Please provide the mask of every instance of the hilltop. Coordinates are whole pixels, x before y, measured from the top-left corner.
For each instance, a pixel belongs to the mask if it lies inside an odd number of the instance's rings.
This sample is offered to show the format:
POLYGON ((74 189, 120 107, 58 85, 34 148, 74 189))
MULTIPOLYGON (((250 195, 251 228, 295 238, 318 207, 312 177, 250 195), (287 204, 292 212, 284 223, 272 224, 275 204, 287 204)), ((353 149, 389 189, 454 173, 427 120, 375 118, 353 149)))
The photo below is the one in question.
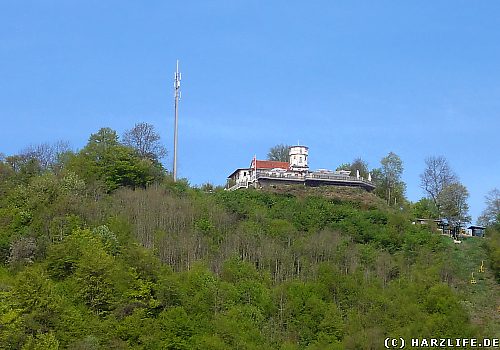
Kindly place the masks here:
POLYGON ((44 174, 8 189, 0 204, 2 243, 8 246, 1 275, 0 344, 5 348, 38 348, 101 349, 332 349, 381 348, 385 337, 498 337, 498 285, 492 273, 485 240, 471 239, 458 246, 426 225, 413 225, 409 214, 388 207, 374 195, 362 190, 339 188, 280 188, 274 189, 206 192, 166 180, 143 189, 121 187, 109 193, 96 194, 95 189, 69 175, 50 175, 44 174), (469 273, 479 266, 481 259, 486 259, 487 272, 480 275, 476 286, 468 284, 469 273))
POLYGON ((0 348, 9 349, 347 349, 380 349, 386 337, 455 338, 499 338, 500 321, 498 316, 500 269, 500 228, 494 223, 487 229, 486 238, 471 238, 458 245, 429 225, 413 224, 415 206, 405 201, 402 192, 375 190, 375 194, 356 188, 290 186, 227 191, 209 186, 194 189, 184 180, 174 182, 160 162, 155 147, 145 148, 132 137, 145 129, 155 133, 151 125, 139 124, 124 135, 122 143, 114 130, 103 128, 91 136, 87 145, 78 152, 41 145, 22 154, 0 158, 0 348), (470 284, 471 273, 477 270, 483 260, 487 271, 476 274, 477 284, 470 284))

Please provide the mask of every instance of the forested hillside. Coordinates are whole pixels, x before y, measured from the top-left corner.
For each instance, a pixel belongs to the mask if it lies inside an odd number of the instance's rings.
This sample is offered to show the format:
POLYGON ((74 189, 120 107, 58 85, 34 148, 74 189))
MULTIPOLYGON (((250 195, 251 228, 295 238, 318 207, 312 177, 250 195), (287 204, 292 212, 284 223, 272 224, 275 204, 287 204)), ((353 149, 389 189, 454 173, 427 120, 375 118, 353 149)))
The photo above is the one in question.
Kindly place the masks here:
POLYGON ((476 337, 499 338, 500 231, 497 223, 488 228, 486 239, 470 238, 457 245, 430 226, 412 224, 411 208, 393 209, 375 195, 356 189, 314 189, 292 188, 268 191, 248 190, 229 192, 209 186, 194 188, 183 181, 173 183, 154 155, 120 143, 111 129, 91 135, 88 145, 79 152, 63 151, 43 165, 35 155, 5 157, 0 163, 0 349, 380 349, 386 337, 476 337), (472 271, 477 279, 476 286, 469 283, 472 271), (487 271, 477 272, 483 260, 487 271))

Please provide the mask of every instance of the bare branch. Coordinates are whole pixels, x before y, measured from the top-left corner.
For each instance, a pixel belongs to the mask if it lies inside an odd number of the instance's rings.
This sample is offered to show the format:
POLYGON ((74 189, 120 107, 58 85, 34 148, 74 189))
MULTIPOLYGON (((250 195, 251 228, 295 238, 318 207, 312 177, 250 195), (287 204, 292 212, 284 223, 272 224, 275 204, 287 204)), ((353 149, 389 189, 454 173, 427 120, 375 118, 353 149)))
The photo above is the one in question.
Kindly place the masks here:
POLYGON ((458 178, 454 172, 451 169, 446 159, 442 156, 432 156, 425 159, 426 167, 424 171, 420 176, 421 182, 421 187, 432 200, 438 209, 439 214, 441 214, 439 196, 445 187, 453 183, 458 182, 458 178))
POLYGON ((153 125, 142 122, 135 125, 132 129, 125 132, 122 138, 125 145, 133 148, 136 150, 140 157, 158 161, 166 156, 167 152, 164 146, 160 142, 160 135, 156 131, 153 125))

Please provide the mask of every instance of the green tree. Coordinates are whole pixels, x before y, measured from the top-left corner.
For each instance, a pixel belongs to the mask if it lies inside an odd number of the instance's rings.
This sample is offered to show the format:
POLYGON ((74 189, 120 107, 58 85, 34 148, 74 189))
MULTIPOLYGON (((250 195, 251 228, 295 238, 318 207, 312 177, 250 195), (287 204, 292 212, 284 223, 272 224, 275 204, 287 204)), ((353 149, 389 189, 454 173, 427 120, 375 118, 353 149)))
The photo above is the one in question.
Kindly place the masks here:
POLYGON ((402 181, 401 177, 404 169, 402 160, 399 156, 392 152, 391 152, 385 157, 381 159, 381 168, 372 170, 372 177, 377 186, 376 192, 380 197, 385 199, 389 205, 393 205, 395 203, 403 203, 405 199, 406 184, 402 181))
POLYGON ((103 160, 101 168, 102 173, 102 177, 109 190, 113 190, 119 187, 144 187, 148 184, 153 182, 155 178, 152 165, 149 161, 138 158, 130 148, 119 145, 114 147, 111 151, 105 154, 103 160))
POLYGON ((361 159, 362 158, 357 158, 355 159, 354 159, 350 166, 351 174, 351 176, 355 176, 357 172, 358 170, 359 172, 361 177, 365 178, 365 180, 368 176, 369 171, 367 162, 361 159))
POLYGON ((497 223, 487 228, 487 232, 488 238, 487 242, 488 248, 488 252, 491 266, 495 274, 497 282, 500 283, 500 222, 500 214, 497 219, 497 223))
POLYGON ((38 333, 35 338, 31 336, 28 340, 23 346, 21 350, 59 350, 59 342, 53 333, 38 333))
POLYGON ((421 183, 421 187, 433 201, 438 211, 438 215, 442 216, 442 204, 440 201, 440 194, 447 186, 458 181, 457 177, 449 165, 445 157, 441 156, 430 156, 425 161, 426 166, 423 173, 420 175, 421 183))
POLYGON ((87 183, 103 183, 108 192, 124 186, 133 188, 138 187, 143 187, 159 179, 163 176, 163 170, 160 164, 145 158, 141 158, 133 148, 122 145, 118 142, 118 138, 115 131, 109 128, 102 128, 96 134, 92 134, 86 146, 77 154, 69 157, 66 168, 82 176, 87 183))
POLYGON ((112 305, 118 297, 115 284, 115 280, 119 272, 112 257, 106 253, 105 248, 101 241, 101 237, 97 237, 88 230, 82 230, 72 233, 79 242, 81 255, 76 264, 73 275, 75 284, 78 289, 78 296, 87 306, 98 314, 104 313, 110 309, 112 305))
POLYGON ((469 195, 467 188, 461 183, 456 182, 450 184, 443 188, 443 189, 439 195, 438 200, 441 205, 441 209, 443 214, 451 224, 457 224, 470 222, 471 219, 468 213, 469 207, 467 202, 469 195))
POLYGON ((14 308, 22 324, 24 324, 24 330, 25 334, 36 334, 51 329, 60 317, 62 310, 62 301, 56 290, 54 283, 48 277, 43 268, 35 265, 21 272, 17 277, 11 292, 11 296, 14 308))
POLYGON ((349 163, 343 163, 339 165, 336 169, 336 171, 345 170, 350 171, 351 169, 351 164, 349 163))
POLYGON ((369 171, 367 162, 358 157, 358 158, 354 159, 351 163, 344 163, 340 165, 336 168, 336 171, 345 170, 349 171, 351 172, 351 176, 356 176, 358 170, 359 172, 361 177, 366 178, 364 179, 368 178, 369 171))
POLYGON ((289 152, 290 146, 288 145, 283 144, 279 144, 270 148, 267 155, 267 159, 271 161, 289 162, 289 152))
POLYGON ((325 313, 324 317, 319 325, 319 331, 318 338, 319 342, 330 344, 335 344, 342 340, 344 335, 344 324, 341 312, 338 308, 337 305, 332 303, 328 305, 325 313))
POLYGON ((4 163, 15 173, 15 177, 16 183, 25 183, 35 176, 41 174, 42 170, 41 166, 38 160, 23 154, 6 157, 4 163))
POLYGON ((413 212, 413 216, 416 218, 425 218, 436 219, 438 218, 438 214, 437 209, 434 203, 431 199, 427 198, 421 198, 420 200, 413 204, 412 208, 413 212))
POLYGON ((14 178, 15 173, 11 166, 2 159, 0 162, 0 197, 3 197, 7 191, 12 185, 14 178))
POLYGON ((101 154, 105 153, 106 149, 108 149, 119 144, 117 135, 116 131, 108 127, 105 127, 100 129, 97 133, 91 135, 88 143, 86 147, 86 151, 92 155, 97 156, 101 154))
POLYGON ((191 338, 195 331, 194 323, 190 319, 183 307, 173 307, 159 313, 158 319, 162 332, 162 349, 174 349, 179 350, 192 348, 191 342, 191 338))

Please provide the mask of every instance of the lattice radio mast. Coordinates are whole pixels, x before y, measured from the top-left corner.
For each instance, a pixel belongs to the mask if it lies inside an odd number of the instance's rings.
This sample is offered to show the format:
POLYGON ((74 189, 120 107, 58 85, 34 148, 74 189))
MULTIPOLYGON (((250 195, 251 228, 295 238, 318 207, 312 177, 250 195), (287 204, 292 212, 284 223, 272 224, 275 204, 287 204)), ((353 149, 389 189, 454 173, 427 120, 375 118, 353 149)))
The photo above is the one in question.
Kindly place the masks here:
POLYGON ((177 177, 177 154, 178 132, 178 109, 179 101, 181 97, 180 85, 181 79, 181 74, 179 71, 179 60, 177 60, 176 71, 174 77, 174 107, 175 112, 174 129, 174 147, 173 170, 173 180, 176 181, 177 177))

